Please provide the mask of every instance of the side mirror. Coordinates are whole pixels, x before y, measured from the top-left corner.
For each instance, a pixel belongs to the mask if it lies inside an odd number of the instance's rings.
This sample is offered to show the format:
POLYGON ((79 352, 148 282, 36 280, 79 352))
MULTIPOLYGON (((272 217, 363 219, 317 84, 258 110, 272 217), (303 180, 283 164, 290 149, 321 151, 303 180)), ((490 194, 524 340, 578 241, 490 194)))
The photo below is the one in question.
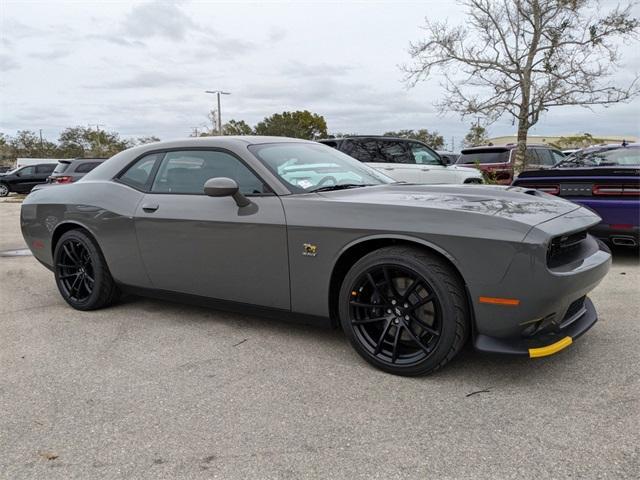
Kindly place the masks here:
POLYGON ((206 181, 204 185, 204 193, 209 196, 214 197, 222 197, 231 196, 239 207, 243 207, 248 206, 251 202, 240 192, 237 183, 232 179, 225 177, 218 177, 216 178, 212 178, 206 181))

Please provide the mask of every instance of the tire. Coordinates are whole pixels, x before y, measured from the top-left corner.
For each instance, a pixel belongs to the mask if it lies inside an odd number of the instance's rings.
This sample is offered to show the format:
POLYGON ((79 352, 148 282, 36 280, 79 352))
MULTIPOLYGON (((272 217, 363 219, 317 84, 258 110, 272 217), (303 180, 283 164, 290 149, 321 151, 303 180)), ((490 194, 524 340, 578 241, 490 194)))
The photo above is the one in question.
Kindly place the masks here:
POLYGON ((483 180, 480 178, 469 178, 464 181, 464 184, 468 184, 477 185, 483 184, 483 180))
POLYGON ((10 191, 9 187, 4 183, 0 183, 0 197, 5 197, 9 195, 10 191))
POLYGON ((393 246, 380 249, 367 254, 354 264, 345 277, 339 293, 339 313, 341 325, 353 347, 367 362, 380 369, 393 374, 405 376, 417 376, 432 373, 448 363, 462 348, 467 338, 469 327, 469 315, 465 289, 456 273, 449 264, 435 254, 418 248, 393 246))
POLYGON ((88 311, 107 307, 116 301, 119 295, 119 291, 109 271, 107 264, 101 251, 94 239, 82 230, 69 230, 63 234, 56 245, 54 253, 54 274, 58 288, 62 296, 69 305, 78 310, 88 311))

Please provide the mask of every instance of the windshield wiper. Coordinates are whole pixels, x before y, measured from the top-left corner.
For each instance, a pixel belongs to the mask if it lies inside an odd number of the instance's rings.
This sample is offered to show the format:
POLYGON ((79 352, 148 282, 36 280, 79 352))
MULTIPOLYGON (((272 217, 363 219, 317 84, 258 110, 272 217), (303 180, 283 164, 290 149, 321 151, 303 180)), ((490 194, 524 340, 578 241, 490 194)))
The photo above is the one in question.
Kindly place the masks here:
POLYGON ((369 186, 373 186, 373 184, 340 184, 338 185, 326 186, 317 188, 309 191, 311 193, 321 192, 326 191, 330 191, 346 189, 364 187, 369 186))

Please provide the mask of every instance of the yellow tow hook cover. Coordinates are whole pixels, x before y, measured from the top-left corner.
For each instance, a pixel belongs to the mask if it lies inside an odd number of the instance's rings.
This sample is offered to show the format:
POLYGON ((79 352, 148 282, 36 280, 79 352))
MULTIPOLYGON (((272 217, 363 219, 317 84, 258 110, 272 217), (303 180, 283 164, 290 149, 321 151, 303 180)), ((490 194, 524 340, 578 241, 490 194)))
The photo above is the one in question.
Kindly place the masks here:
POLYGON ((530 358, 535 358, 547 356, 554 354, 562 350, 572 344, 572 338, 568 336, 552 344, 544 347, 534 348, 529 349, 529 354, 530 358))

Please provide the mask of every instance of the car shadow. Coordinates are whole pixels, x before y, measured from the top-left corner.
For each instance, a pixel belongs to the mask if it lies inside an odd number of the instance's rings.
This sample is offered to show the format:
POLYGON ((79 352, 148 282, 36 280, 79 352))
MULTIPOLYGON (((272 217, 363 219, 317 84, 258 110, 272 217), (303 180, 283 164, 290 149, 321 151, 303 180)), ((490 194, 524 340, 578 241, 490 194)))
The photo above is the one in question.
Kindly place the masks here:
MULTIPOLYGON (((305 352, 314 351, 313 356, 322 358, 340 370, 355 369, 359 375, 387 375, 399 378, 381 371, 368 364, 353 350, 341 329, 334 329, 301 323, 230 312, 142 297, 127 296, 120 305, 126 308, 141 308, 155 316, 154 321, 163 321, 181 325, 190 324, 200 326, 214 325, 232 333, 228 338, 229 347, 239 347, 246 342, 250 344, 259 339, 282 337, 283 342, 299 344, 305 352), (162 320, 152 314, 162 312, 162 320)), ((485 393, 481 390, 496 390, 503 386, 529 385, 537 381, 545 383, 565 371, 567 363, 579 362, 579 353, 569 349, 561 354, 542 359, 532 360, 525 356, 515 356, 491 354, 476 351, 468 340, 461 352, 445 367, 431 375, 406 380, 432 382, 460 387, 464 394, 485 393)))
POLYGON ((615 265, 627 266, 636 266, 640 264, 640 248, 636 247, 628 247, 614 246, 611 248, 612 254, 612 260, 615 265))

